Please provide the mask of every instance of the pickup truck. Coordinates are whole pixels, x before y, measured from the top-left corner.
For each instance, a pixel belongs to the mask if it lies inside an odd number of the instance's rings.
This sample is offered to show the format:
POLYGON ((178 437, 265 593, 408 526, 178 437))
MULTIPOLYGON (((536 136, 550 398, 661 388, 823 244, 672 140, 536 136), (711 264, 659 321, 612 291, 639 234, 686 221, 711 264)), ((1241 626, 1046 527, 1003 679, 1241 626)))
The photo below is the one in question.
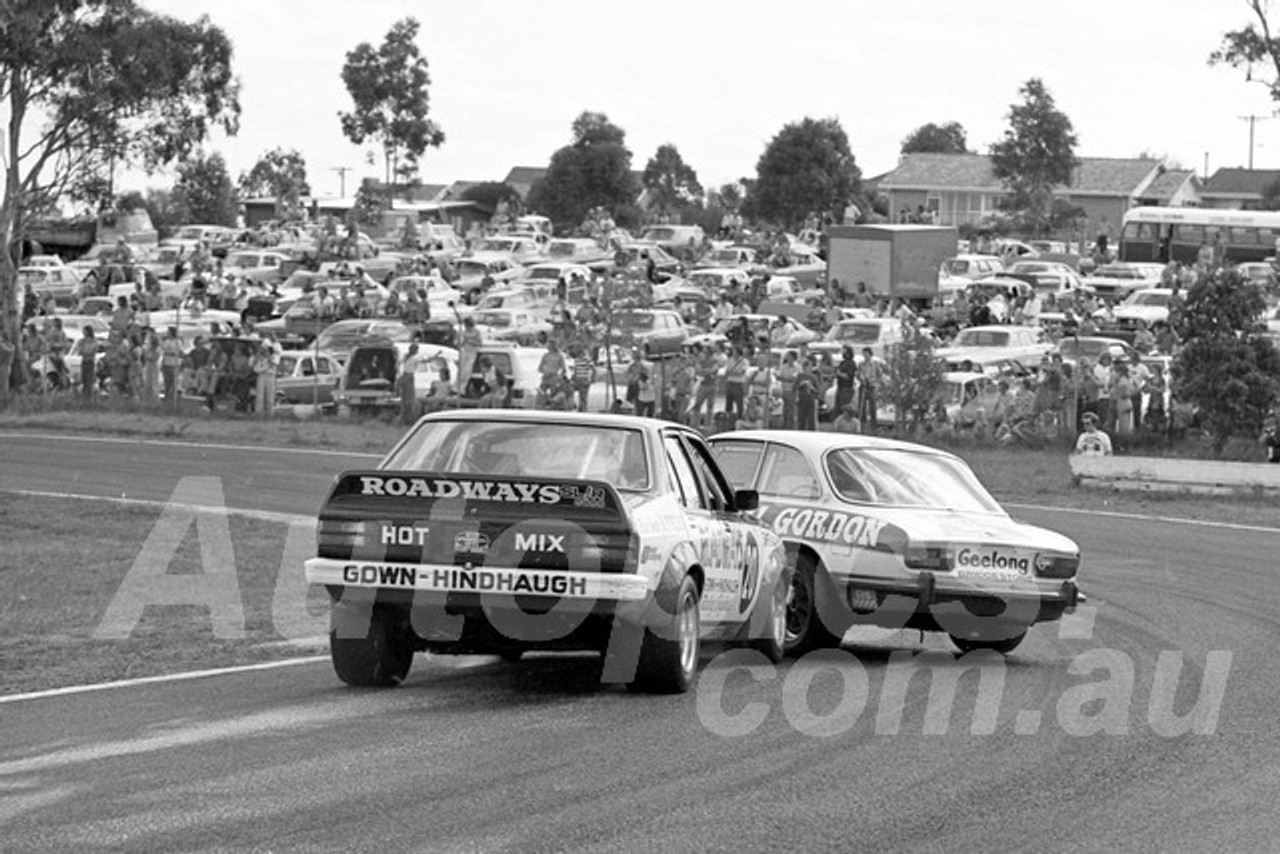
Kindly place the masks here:
POLYGON ((339 680, 355 686, 393 686, 403 681, 415 653, 496 654, 513 660, 530 650, 594 651, 604 655, 603 681, 652 692, 683 692, 691 686, 704 640, 747 645, 777 662, 783 653, 789 573, 780 536, 747 515, 759 501, 755 491, 732 489, 700 434, 678 424, 620 415, 514 410, 470 410, 429 414, 417 422, 376 468, 340 474, 318 516, 318 556, 305 562, 307 580, 326 589, 331 600, 330 654, 339 680))

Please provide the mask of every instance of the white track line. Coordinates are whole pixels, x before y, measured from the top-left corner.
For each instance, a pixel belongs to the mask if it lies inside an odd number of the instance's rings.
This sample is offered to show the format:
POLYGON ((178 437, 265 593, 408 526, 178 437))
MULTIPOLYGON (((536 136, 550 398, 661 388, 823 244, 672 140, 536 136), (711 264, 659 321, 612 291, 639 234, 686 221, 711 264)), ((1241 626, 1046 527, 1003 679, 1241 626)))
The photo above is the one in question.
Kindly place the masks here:
POLYGON ((1191 526, 1223 528, 1234 530, 1280 534, 1280 528, 1225 522, 1119 512, 1054 506, 1034 505, 1005 502, 1003 506, 1038 511, 1057 512, 1155 522, 1191 526))
POLYGON ((149 499, 91 495, 49 491, 0 489, 2 493, 33 497, 98 501, 128 506, 137 506, 157 509, 174 508, 232 516, 238 516, 288 524, 304 524, 312 527, 316 526, 316 517, 312 516, 242 508, 229 508, 224 506, 185 504, 149 499))
POLYGON ((178 673, 59 688, 20 694, 0 696, 0 705, 23 701, 64 696, 122 688, 163 683, 185 681, 211 677, 282 668, 315 663, 329 660, 329 656, 309 656, 283 660, 178 673))
POLYGON ((26 439, 133 445, 146 445, 225 450, 253 451, 294 454, 329 456, 349 458, 363 458, 380 459, 383 455, 363 452, 345 451, 266 445, 241 445, 225 443, 207 443, 152 439, 136 439, 121 437, 82 436, 65 434, 48 434, 14 433, 0 429, 0 437, 5 436, 21 439, 26 439))

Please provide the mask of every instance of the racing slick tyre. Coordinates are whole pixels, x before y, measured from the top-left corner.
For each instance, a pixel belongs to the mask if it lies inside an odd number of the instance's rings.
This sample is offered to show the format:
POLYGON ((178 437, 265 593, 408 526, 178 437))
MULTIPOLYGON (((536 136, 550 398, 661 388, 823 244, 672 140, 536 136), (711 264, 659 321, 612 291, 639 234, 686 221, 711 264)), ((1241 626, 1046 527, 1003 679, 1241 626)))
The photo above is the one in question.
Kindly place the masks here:
POLYGON ((822 621, 817 604, 817 564, 809 555, 799 555, 792 576, 786 602, 786 617, 784 649, 787 655, 797 657, 815 649, 839 647, 841 638, 828 630, 822 621))
POLYGON ((950 635, 952 642, 963 654, 980 650, 990 650, 1003 655, 1007 655, 1017 648, 1025 638, 1026 633, 1022 632, 1013 637, 998 639, 971 639, 950 635))
POLYGON ((646 630, 641 646, 634 680, 627 685, 631 691, 652 693, 683 693, 691 687, 698 667, 700 648, 700 624, 698 587, 694 577, 685 574, 677 591, 672 612, 661 636, 646 630))
POLYGON ((749 647, 760 652, 773 664, 781 663, 786 653, 788 606, 791 594, 791 586, 778 584, 769 605, 769 614, 765 636, 752 639, 749 647))
POLYGON ((413 649, 398 637, 393 614, 384 608, 378 607, 373 610, 366 635, 361 638, 340 638, 336 629, 330 631, 331 657, 336 674, 346 684, 358 687, 393 687, 399 685, 407 674, 412 663, 413 649))

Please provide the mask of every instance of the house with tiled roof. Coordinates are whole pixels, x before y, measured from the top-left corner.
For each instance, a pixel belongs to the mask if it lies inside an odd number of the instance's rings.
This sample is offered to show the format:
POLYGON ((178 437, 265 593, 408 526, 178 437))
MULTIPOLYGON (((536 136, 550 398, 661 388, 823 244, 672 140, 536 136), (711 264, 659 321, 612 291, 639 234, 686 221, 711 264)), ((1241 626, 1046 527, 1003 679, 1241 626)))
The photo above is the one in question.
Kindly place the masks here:
POLYGON ((1203 183, 1193 170, 1179 169, 1162 169, 1157 176, 1143 191, 1136 204, 1146 206, 1201 206, 1203 183))
POLYGON ((1260 206, 1268 187, 1280 181, 1280 170, 1259 170, 1240 168, 1223 168, 1217 170, 1205 183, 1201 196, 1205 207, 1236 209, 1254 208, 1260 206))
MULTIPOLYGON (((922 211, 933 212, 937 223, 944 225, 979 224, 999 214, 1001 202, 1010 194, 995 173, 989 156, 978 154, 913 153, 904 156, 896 169, 881 178, 878 189, 888 198, 890 221, 901 221, 906 215, 922 211)), ((1159 160, 1145 158, 1080 158, 1070 183, 1056 190, 1054 196, 1084 210, 1088 229, 1118 229, 1125 211, 1147 198, 1148 189, 1168 171, 1159 160)), ((1168 196, 1185 195, 1186 189, 1179 184, 1168 196)))
POLYGON ((547 172, 547 167, 518 167, 512 167, 503 181, 514 189, 520 196, 522 200, 528 199, 528 194, 534 183, 543 178, 547 172))

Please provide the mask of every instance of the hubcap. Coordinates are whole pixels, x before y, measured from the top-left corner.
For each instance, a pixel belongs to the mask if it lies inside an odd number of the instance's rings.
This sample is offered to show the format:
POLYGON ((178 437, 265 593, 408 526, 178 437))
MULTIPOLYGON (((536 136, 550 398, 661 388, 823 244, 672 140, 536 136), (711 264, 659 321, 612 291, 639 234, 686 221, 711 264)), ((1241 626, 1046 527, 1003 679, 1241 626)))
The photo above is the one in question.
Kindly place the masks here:
POLYGON ((678 619, 680 662, 682 670, 687 673, 692 673, 696 668, 698 652, 698 621, 697 602, 692 593, 687 592, 681 598, 678 619))

